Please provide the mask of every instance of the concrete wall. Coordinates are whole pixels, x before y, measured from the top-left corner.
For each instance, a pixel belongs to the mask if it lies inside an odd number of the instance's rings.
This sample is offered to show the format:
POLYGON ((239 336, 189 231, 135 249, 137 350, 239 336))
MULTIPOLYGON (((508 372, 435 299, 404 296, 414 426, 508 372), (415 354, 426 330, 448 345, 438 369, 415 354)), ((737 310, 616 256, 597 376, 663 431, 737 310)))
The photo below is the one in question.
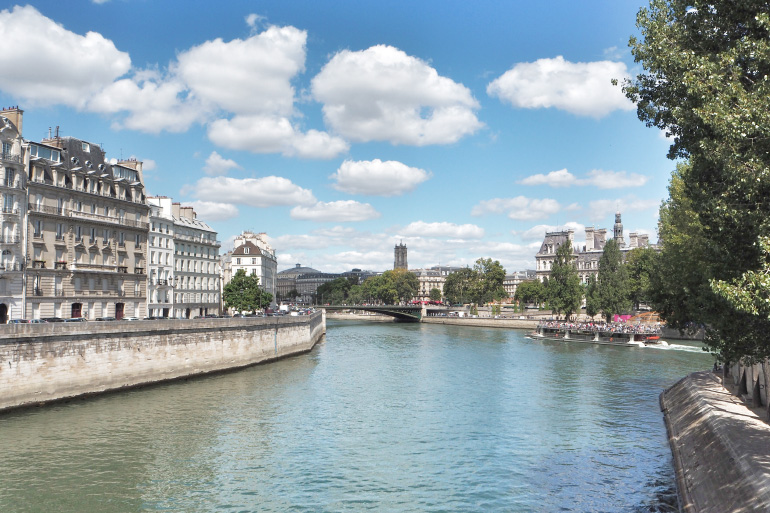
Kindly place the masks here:
POLYGON ((482 318, 437 317, 429 317, 421 318, 421 322, 433 324, 444 324, 464 326, 504 328, 508 328, 534 330, 536 328, 538 321, 534 320, 506 319, 482 318))
POLYGON ((727 391, 717 376, 710 372, 700 372, 688 376, 661 394, 661 406, 663 410, 674 460, 681 510, 687 513, 766 512, 770 503, 770 436, 770 426, 758 417, 738 398, 727 391))
POLYGON ((0 410, 38 403, 243 367, 311 350, 325 332, 325 316, 322 311, 311 316, 252 318, 38 324, 0 325, 0 410))

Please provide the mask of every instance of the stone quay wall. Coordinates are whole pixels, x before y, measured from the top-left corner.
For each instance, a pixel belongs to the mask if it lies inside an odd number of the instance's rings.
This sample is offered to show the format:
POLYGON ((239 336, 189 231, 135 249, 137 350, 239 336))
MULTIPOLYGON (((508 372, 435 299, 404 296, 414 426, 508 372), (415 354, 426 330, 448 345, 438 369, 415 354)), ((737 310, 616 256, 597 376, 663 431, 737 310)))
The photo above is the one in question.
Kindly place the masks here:
POLYGON ((534 331, 539 321, 526 319, 486 318, 448 317, 432 316, 428 316, 421 319, 421 323, 456 325, 460 326, 522 329, 534 331))
POLYGON ((64 323, 0 325, 0 411, 19 407, 244 367, 310 351, 326 332, 325 314, 321 311, 310 316, 250 318, 64 323))
POLYGON ((672 450, 681 510, 686 513, 763 512, 770 510, 770 444, 770 426, 759 418, 743 401, 722 386, 722 380, 713 372, 699 372, 686 377, 662 394, 660 399, 672 450))

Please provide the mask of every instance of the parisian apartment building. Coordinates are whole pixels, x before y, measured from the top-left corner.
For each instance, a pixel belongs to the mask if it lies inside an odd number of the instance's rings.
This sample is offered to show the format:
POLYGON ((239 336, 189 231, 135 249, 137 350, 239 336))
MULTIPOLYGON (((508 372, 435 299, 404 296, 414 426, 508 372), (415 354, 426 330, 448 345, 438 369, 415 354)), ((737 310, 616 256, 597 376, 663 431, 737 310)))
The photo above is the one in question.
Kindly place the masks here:
POLYGON ((221 288, 217 234, 204 222, 198 219, 193 209, 162 197, 147 198, 141 160, 108 158, 100 144, 68 136, 60 136, 58 128, 40 141, 25 140, 22 136, 23 110, 14 107, 0 110, 0 142, 2 146, 0 180, 3 206, 0 223, 0 324, 12 319, 77 318, 177 317, 181 318, 220 313, 221 288))
POLYGON ((273 295, 275 301, 277 294, 278 277, 276 252, 269 243, 266 233, 256 233, 249 231, 244 231, 239 235, 235 237, 232 250, 223 255, 221 259, 223 287, 229 282, 238 270, 244 270, 247 275, 258 276, 260 288, 273 295))

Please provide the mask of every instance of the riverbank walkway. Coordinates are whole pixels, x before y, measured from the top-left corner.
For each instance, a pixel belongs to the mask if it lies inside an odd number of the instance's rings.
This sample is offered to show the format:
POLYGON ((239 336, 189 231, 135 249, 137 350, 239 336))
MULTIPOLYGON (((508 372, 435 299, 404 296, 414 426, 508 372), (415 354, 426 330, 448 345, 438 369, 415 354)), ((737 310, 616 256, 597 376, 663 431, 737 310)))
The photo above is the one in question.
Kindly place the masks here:
POLYGON ((723 386, 721 378, 711 372, 698 372, 686 377, 661 394, 661 402, 673 455, 682 512, 687 513, 742 513, 770 511, 770 426, 723 386))

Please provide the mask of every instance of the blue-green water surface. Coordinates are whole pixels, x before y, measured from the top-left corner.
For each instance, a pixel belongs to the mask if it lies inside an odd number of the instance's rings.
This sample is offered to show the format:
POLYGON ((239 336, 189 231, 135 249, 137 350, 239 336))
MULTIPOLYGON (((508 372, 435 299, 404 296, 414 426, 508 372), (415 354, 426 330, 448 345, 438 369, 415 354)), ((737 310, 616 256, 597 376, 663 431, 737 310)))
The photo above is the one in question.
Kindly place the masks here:
POLYGON ((414 324, 330 322, 325 341, 308 354, 239 371, 0 415, 0 512, 132 512, 136 511, 225 512, 405 512, 630 512, 675 510, 673 469, 658 399, 659 393, 685 375, 711 366, 713 359, 692 344, 632 348, 529 340, 524 331, 414 324))

